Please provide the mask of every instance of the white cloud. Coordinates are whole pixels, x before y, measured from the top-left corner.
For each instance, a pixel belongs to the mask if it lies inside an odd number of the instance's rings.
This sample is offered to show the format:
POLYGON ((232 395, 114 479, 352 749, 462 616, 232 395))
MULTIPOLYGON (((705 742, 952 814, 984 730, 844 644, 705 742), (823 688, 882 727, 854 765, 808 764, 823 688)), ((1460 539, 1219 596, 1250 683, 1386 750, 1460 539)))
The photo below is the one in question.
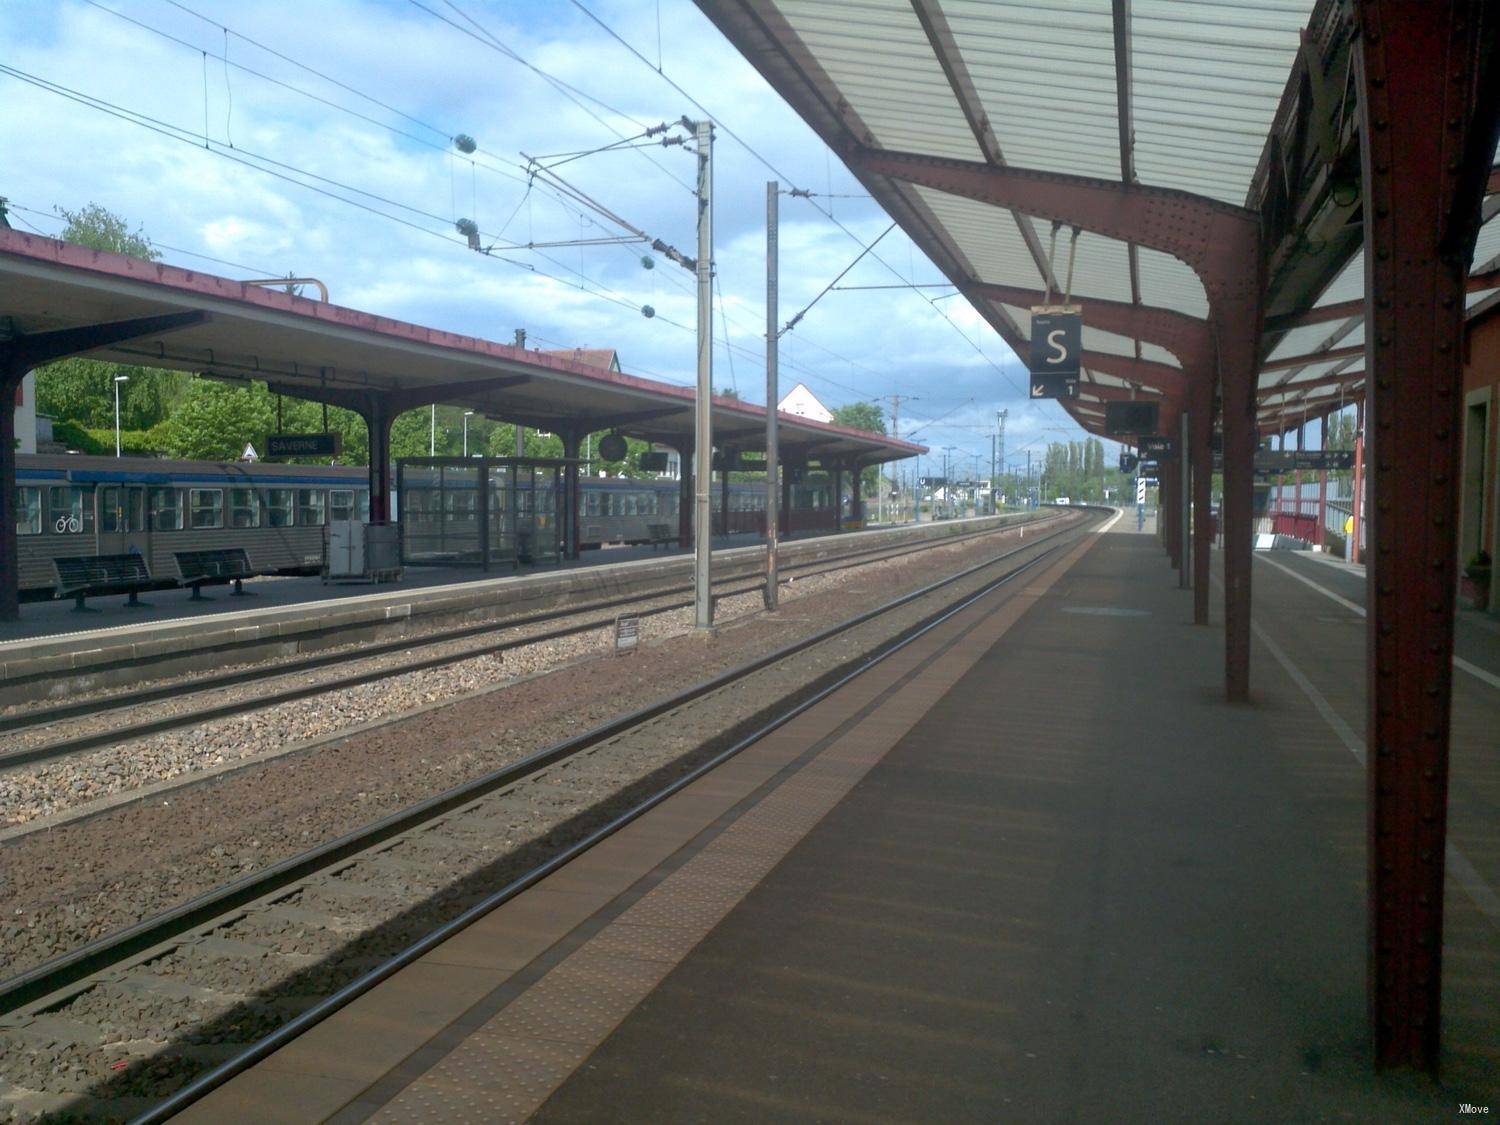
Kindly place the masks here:
MULTIPOLYGON (((527 186, 520 156, 598 148, 623 133, 699 110, 572 6, 535 0, 460 4, 506 47, 608 107, 563 92, 511 58, 411 6, 368 0, 191 0, 205 15, 386 103, 386 110, 230 35, 229 60, 369 117, 365 121, 222 63, 224 32, 165 4, 115 4, 122 13, 187 42, 174 43, 78 0, 0 5, 8 64, 164 123, 153 130, 0 75, 0 152, 12 154, 0 192, 29 208, 101 203, 164 245, 241 263, 244 271, 165 250, 165 260, 237 276, 293 273, 325 280, 336 302, 419 323, 506 341, 521 326, 536 344, 617 347, 628 369, 691 382, 695 351, 695 317, 692 278, 663 259, 646 272, 636 246, 506 252, 533 271, 468 252, 451 227, 455 217, 475 217, 489 236, 524 242, 598 236, 608 225, 527 186), (472 163, 446 143, 458 131, 477 137, 481 149, 472 163), (353 199, 344 203, 246 164, 292 178, 315 173, 317 188, 353 199), (159 131, 205 131, 217 152, 159 131)), ((782 342, 783 382, 804 381, 831 404, 901 393, 918 396, 903 412, 903 431, 944 414, 919 439, 987 455, 995 409, 1010 408, 1009 447, 1078 433, 1059 407, 1027 402, 1022 371, 1001 340, 960 297, 930 301, 907 289, 863 289, 829 292, 782 342)), ((662 68, 778 169, 775 173, 721 129, 715 151, 716 258, 732 354, 716 311, 716 381, 759 401, 763 385, 765 181, 858 195, 859 185, 688 0, 661 0, 662 68)), ((654 236, 695 253, 692 198, 693 157, 680 147, 599 154, 560 167, 568 181, 654 236)), ((790 319, 890 223, 867 199, 823 199, 854 239, 801 199, 782 198, 781 320, 790 319)), ((867 286, 939 280, 938 271, 897 231, 860 265, 843 282, 867 286)), ((657 0, 610 0, 589 6, 656 64, 657 0)), ((50 233, 59 223, 20 212, 50 233)))

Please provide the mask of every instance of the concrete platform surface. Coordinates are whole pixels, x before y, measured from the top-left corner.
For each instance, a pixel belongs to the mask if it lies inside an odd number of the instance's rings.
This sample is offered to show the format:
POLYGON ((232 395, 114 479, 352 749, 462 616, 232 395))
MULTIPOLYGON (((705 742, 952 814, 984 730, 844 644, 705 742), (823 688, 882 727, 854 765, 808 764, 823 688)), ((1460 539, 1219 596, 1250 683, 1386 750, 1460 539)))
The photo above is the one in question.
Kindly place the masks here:
POLYGON ((1035 576, 1007 608, 929 659, 914 654, 858 686, 837 716, 810 711, 747 756, 654 811, 625 838, 498 911, 425 960, 432 978, 377 992, 188 1113, 185 1120, 562 1121, 1417 1121, 1454 1119, 1464 1103, 1500 1111, 1500 918, 1485 911, 1489 858, 1478 865, 1480 888, 1449 878, 1444 1078, 1371 1073, 1365 1002, 1364 775, 1347 737, 1327 720, 1359 700, 1323 697, 1299 664, 1360 647, 1347 622, 1319 629, 1300 598, 1324 597, 1290 578, 1259 582, 1252 704, 1222 702, 1222 630, 1189 625, 1191 606, 1152 536, 1134 534, 1132 520, 1035 576), (1265 631, 1281 611, 1295 614, 1309 636, 1265 631))

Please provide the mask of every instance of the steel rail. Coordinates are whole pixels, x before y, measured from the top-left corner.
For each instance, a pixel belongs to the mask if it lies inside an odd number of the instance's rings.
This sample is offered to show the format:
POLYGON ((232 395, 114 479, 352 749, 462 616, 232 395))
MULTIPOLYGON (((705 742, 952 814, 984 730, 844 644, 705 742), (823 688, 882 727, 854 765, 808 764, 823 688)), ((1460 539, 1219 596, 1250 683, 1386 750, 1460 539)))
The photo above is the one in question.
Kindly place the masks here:
MULTIPOLYGON (((1062 549, 1059 543, 1018 565, 971 594, 887 639, 852 669, 736 741, 732 745, 661 788, 615 818, 423 936, 381 964, 324 999, 131 1120, 129 1125, 158 1125, 243 1072, 429 952, 493 910, 550 875, 664 801, 822 701, 875 666, 1062 549)), ((1023 547, 852 619, 818 635, 822 640, 944 585, 1038 545, 1023 547)), ((1041 543, 1082 528, 1076 525, 1049 534, 1041 543)))
MULTIPOLYGON (((0 772, 81 752, 378 681, 608 627, 613 617, 580 622, 524 637, 514 637, 457 652, 417 658, 314 683, 294 685, 246 699, 223 702, 14 750, 0 752, 0 772)), ((163 700, 202 695, 249 683, 437 645, 490 632, 517 629, 601 609, 616 608, 677 594, 692 587, 680 585, 654 592, 557 609, 510 620, 477 624, 418 638, 404 639, 285 664, 241 670, 187 684, 178 681, 100 700, 77 702, 0 718, 0 733, 14 733, 58 722, 121 711, 163 700)), ((786 570, 821 574, 886 560, 1005 531, 1022 523, 917 544, 869 549, 830 559, 809 560, 786 570)), ((743 584, 717 593, 720 598, 758 591, 760 583, 741 579, 724 579, 743 584)), ((691 601, 676 601, 640 611, 639 616, 656 616, 692 605, 691 601)))
POLYGON ((0 1015, 65 989, 131 957, 169 941, 252 902, 544 768, 594 746, 931 593, 1078 529, 1076 523, 915 590, 629 713, 456 786, 364 826, 50 960, 0 982, 0 1015))

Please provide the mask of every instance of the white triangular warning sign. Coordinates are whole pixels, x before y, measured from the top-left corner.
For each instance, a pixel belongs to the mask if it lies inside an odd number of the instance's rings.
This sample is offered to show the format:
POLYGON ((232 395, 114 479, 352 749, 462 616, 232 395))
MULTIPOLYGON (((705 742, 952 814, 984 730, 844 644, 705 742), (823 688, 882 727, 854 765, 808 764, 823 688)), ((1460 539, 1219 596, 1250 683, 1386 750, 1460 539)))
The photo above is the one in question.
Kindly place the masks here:
POLYGON ((247 443, 240 456, 239 460, 243 462, 255 462, 259 460, 259 456, 252 443, 247 443))

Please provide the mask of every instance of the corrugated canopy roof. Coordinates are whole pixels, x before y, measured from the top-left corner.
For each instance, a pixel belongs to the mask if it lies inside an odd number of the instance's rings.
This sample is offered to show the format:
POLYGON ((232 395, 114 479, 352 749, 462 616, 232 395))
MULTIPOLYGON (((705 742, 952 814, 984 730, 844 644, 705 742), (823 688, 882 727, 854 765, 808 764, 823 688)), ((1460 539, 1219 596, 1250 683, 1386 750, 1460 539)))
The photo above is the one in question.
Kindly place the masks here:
MULTIPOLYGON (((663 443, 692 442, 694 389, 619 372, 612 349, 587 349, 549 354, 406 323, 216 276, 0 228, 0 321, 22 335, 195 311, 207 312, 209 319, 189 327, 147 334, 87 352, 96 358, 192 371, 226 379, 263 379, 290 393, 316 399, 322 390, 402 392, 441 388, 441 401, 551 431, 572 427, 609 428, 663 443)), ((926 452, 925 446, 779 412, 781 445, 790 457, 856 457, 866 462, 898 459, 926 452)), ((765 408, 716 396, 713 409, 715 444, 737 449, 764 448, 765 408)))
MULTIPOLYGON (((1257 182, 1264 178, 1268 138, 1289 104, 1286 94, 1305 28, 1314 23, 1325 41, 1336 36, 1337 5, 1321 0, 1056 0, 1044 4, 1006 0, 697 0, 703 10, 836 152, 873 151, 1014 167, 1183 190, 1228 204, 1257 208, 1257 182)), ((1027 355, 1030 301, 985 292, 985 286, 1042 292, 1048 287, 1052 223, 853 165, 852 171, 1018 353, 1027 355)), ((1295 281, 1275 287, 1264 350, 1270 361, 1349 348, 1360 341, 1360 311, 1285 331, 1289 314, 1363 299, 1356 216, 1340 213, 1323 262, 1298 262, 1295 281)), ((1175 257, 1087 230, 1078 238, 1071 291, 1090 325, 1090 302, 1104 300, 1206 317, 1209 301, 1194 269, 1175 257)), ((1363 360, 1342 356, 1337 363, 1267 368, 1260 377, 1262 425, 1269 428, 1296 423, 1299 404, 1327 409, 1329 392, 1356 397, 1363 360)), ((1085 350, 1178 368, 1180 357, 1156 344, 1086 326, 1085 350)), ((1146 373, 1099 357, 1088 366, 1083 380, 1118 388, 1146 373)), ((1480 235, 1473 274, 1494 274, 1500 249, 1500 222, 1491 220, 1480 235)), ((1061 230, 1050 272, 1060 282, 1067 273, 1069 229, 1061 230)), ((1090 429, 1103 422, 1086 397, 1068 407, 1090 429)), ((1491 277, 1471 295, 1471 307, 1496 296, 1500 280, 1491 277)), ((1486 219, 1500 211, 1500 194, 1486 201, 1486 219)), ((1308 257, 1325 250, 1310 239, 1308 257)))

